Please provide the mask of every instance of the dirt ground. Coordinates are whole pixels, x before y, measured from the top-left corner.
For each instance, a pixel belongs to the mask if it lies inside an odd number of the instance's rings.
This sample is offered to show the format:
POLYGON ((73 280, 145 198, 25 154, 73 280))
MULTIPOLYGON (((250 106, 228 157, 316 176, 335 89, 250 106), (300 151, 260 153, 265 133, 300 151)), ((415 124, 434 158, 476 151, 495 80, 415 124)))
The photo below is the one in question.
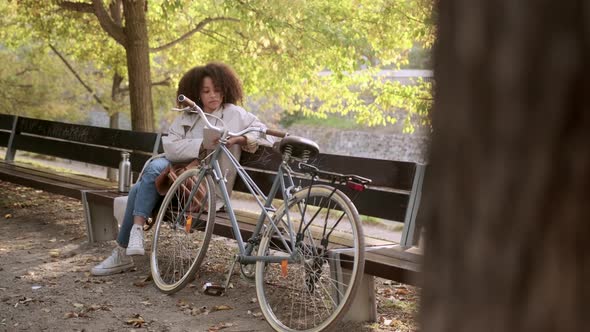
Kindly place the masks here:
MULTIPOLYGON (((132 272, 105 277, 93 277, 89 273, 90 268, 108 256, 114 246, 114 241, 92 244, 87 242, 82 204, 76 200, 0 181, 0 331, 177 331, 271 331, 262 317, 256 298, 254 283, 240 276, 238 272, 232 277, 232 287, 225 296, 217 297, 200 294, 201 285, 207 281, 222 282, 231 261, 231 256, 236 250, 233 240, 213 238, 205 263, 196 279, 188 287, 173 295, 162 294, 150 283, 148 255, 135 259, 136 267, 132 272)), ((377 283, 378 323, 348 324, 341 331, 417 331, 414 316, 417 310, 417 289, 378 278, 377 283)))

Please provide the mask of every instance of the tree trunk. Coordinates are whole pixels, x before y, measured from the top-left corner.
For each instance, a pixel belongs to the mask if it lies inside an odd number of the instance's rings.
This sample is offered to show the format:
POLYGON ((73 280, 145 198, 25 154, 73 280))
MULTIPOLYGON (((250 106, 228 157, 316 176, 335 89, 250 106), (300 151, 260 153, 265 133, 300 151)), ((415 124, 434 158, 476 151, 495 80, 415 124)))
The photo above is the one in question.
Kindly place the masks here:
POLYGON ((123 0, 123 8, 125 20, 125 34, 127 39, 126 48, 127 65, 128 71, 132 130, 137 131, 153 131, 154 127, 153 107, 151 95, 151 86, 148 35, 145 8, 146 4, 146 0, 123 0))
POLYGON ((590 207, 590 112, 586 95, 590 89, 590 2, 584 0, 563 2, 528 0, 519 1, 438 0, 438 39, 435 51, 435 108, 433 112, 433 135, 422 207, 426 236, 421 312, 421 331, 509 332, 586 331, 590 325, 587 304, 590 299, 590 207))
MULTIPOLYGON (((122 94, 120 86, 123 80, 123 77, 116 73, 113 76, 113 80, 111 94, 112 105, 113 111, 109 118, 109 124, 110 128, 117 129, 120 127, 119 124, 120 114, 119 110, 120 108, 119 104, 122 98, 122 94)), ((107 168, 107 179, 114 181, 117 179, 117 174, 118 170, 113 168, 107 168)))

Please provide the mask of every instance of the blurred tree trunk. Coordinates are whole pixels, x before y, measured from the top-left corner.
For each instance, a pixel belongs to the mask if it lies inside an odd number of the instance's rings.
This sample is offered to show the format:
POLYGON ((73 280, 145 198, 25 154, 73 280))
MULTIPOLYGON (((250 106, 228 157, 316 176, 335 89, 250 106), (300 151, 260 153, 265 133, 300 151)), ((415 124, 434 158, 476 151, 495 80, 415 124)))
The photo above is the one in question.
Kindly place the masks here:
POLYGON ((420 318, 422 331, 487 332, 586 331, 590 329, 587 305, 590 299, 590 112, 587 94, 590 90, 590 1, 439 0, 438 5, 438 43, 435 49, 435 108, 432 115, 434 131, 430 153, 430 162, 425 183, 422 217, 427 231, 423 277, 423 289, 420 318))

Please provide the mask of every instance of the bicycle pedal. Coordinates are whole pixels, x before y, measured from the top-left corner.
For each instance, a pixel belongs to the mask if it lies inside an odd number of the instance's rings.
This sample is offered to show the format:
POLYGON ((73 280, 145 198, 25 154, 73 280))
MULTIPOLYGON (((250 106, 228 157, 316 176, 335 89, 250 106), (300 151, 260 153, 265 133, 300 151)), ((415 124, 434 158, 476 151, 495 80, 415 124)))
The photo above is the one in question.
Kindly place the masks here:
POLYGON ((220 296, 224 294, 225 292, 225 287, 222 286, 218 284, 210 283, 212 282, 208 282, 203 285, 202 290, 203 294, 207 295, 216 296, 220 296))

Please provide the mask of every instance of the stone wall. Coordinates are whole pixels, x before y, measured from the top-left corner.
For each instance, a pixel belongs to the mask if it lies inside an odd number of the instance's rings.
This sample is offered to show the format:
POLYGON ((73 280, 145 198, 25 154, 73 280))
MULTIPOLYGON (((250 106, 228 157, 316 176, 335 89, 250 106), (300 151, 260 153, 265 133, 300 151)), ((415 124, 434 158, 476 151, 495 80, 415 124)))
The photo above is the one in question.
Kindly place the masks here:
POLYGON ((335 154, 369 158, 402 161, 408 161, 422 163, 426 163, 426 147, 428 140, 427 134, 421 133, 406 134, 402 133, 378 131, 360 131, 340 130, 332 128, 326 128, 307 126, 300 126, 296 125, 291 127, 287 130, 290 134, 310 138, 319 144, 321 152, 335 154))

